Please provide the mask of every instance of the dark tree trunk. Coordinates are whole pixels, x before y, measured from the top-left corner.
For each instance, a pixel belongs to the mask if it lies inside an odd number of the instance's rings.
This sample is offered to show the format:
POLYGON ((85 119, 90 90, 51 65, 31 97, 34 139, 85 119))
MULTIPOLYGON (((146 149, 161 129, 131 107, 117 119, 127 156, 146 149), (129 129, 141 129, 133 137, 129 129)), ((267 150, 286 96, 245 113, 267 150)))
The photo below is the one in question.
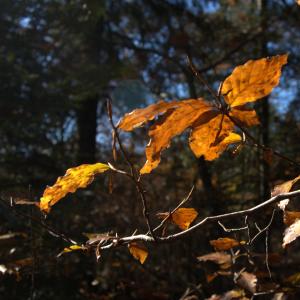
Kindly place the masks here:
POLYGON ((98 96, 96 95, 89 98, 82 102, 77 110, 77 120, 78 132, 79 136, 77 160, 78 164, 87 163, 94 163, 96 160, 96 144, 97 122, 97 118, 98 96))

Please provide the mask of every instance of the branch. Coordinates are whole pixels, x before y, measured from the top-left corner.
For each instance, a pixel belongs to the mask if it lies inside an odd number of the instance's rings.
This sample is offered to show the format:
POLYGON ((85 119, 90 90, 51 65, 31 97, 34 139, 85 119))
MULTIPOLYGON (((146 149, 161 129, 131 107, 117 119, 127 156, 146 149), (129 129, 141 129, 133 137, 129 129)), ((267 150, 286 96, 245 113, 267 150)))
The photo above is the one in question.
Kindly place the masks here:
POLYGON ((112 243, 102 249, 107 249, 118 244, 127 244, 134 241, 153 242, 168 242, 180 239, 184 237, 198 229, 207 223, 234 218, 235 217, 247 216, 255 213, 264 209, 264 208, 280 201, 287 198, 293 198, 300 195, 300 189, 292 192, 280 194, 273 197, 255 206, 248 209, 233 212, 212 216, 207 217, 203 219, 193 226, 186 230, 175 234, 170 235, 166 237, 156 237, 156 239, 146 234, 142 234, 120 238, 116 239, 117 240, 112 240, 112 243))

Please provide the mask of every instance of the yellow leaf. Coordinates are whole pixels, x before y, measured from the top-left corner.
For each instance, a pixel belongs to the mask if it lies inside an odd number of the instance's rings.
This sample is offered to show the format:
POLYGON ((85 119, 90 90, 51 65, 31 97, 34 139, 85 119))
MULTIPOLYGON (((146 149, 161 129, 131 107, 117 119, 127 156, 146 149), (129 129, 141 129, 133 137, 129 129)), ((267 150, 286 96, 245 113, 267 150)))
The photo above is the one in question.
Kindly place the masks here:
POLYGON ((219 157, 222 152, 226 149, 229 144, 233 142, 240 141, 240 135, 238 139, 235 134, 231 135, 234 125, 228 117, 221 114, 220 113, 210 112, 213 117, 208 121, 204 122, 198 121, 195 123, 190 136, 189 143, 191 149, 196 156, 199 157, 203 155, 206 160, 213 160, 219 157))
POLYGON ((168 109, 178 106, 179 102, 177 101, 167 102, 163 101, 159 101, 159 102, 142 109, 137 109, 125 115, 121 120, 118 125, 119 128, 125 131, 129 131, 133 130, 133 129, 141 126, 145 123, 155 118, 157 115, 165 113, 168 109))
POLYGON ((223 251, 228 250, 232 248, 240 245, 240 243, 234 239, 230 238, 220 238, 216 240, 211 240, 210 243, 217 251, 223 251))
POLYGON ((88 185, 93 181, 96 174, 102 173, 108 170, 109 166, 100 162, 95 164, 85 164, 72 168, 68 169, 66 173, 63 177, 59 177, 54 185, 46 188, 43 195, 40 200, 40 209, 45 212, 48 213, 53 205, 63 198, 66 194, 70 193, 74 193, 78 188, 84 188, 88 185))
POLYGON ((161 152, 169 146, 172 138, 180 134, 188 128, 192 126, 195 121, 205 115, 206 112, 210 111, 213 108, 202 99, 190 99, 179 102, 179 107, 168 110, 165 115, 160 118, 149 130, 150 141, 145 150, 146 154, 147 161, 143 167, 140 171, 141 174, 149 173, 159 165, 161 152))
POLYGON ((81 247, 83 246, 75 245, 71 245, 71 246, 64 248, 63 252, 66 253, 78 250, 83 250, 85 249, 81 247))
POLYGON ((135 242, 131 242, 128 247, 131 254, 135 259, 139 260, 142 265, 145 261, 148 255, 148 251, 147 250, 144 246, 143 244, 135 242))
POLYGON ((287 63, 288 54, 285 54, 256 60, 250 60, 243 65, 236 67, 233 71, 231 75, 227 77, 222 86, 221 92, 224 97, 226 102, 232 107, 240 106, 246 103, 255 101, 268 95, 274 87, 278 85, 281 73, 282 66, 287 63))
POLYGON ((300 236, 300 221, 298 218, 295 223, 294 223, 285 230, 284 234, 283 243, 283 247, 284 247, 295 240, 296 239, 300 236))

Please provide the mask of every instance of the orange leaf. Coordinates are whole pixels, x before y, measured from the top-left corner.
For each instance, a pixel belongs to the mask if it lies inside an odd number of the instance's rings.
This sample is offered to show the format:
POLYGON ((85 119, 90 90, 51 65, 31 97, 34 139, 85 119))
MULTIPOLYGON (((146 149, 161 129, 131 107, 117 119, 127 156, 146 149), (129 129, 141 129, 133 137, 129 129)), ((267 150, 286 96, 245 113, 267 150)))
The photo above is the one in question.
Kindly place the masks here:
POLYGON ((131 242, 128 247, 131 254, 135 259, 139 260, 142 265, 145 261, 148 255, 148 251, 147 250, 144 246, 143 244, 135 242, 131 242))
POLYGON ((192 131, 190 137, 189 142, 191 149, 197 157, 204 155, 205 160, 213 160, 219 157, 222 152, 226 149, 229 144, 241 141, 241 137, 239 135, 232 132, 234 125, 228 117, 216 112, 212 111, 210 113, 212 117, 211 117, 209 121, 205 120, 199 120, 195 123, 192 131))
POLYGON ((211 240, 210 243, 217 251, 223 251, 228 250, 232 248, 240 245, 240 243, 234 239, 224 237, 226 238, 220 238, 216 240, 211 240))
POLYGON ((179 208, 174 213, 173 212, 171 217, 173 222, 180 228, 183 230, 184 230, 188 229, 190 225, 196 218, 198 214, 198 212, 193 208, 179 208))
POLYGON ((238 124, 249 127, 260 124, 259 123, 259 120, 255 110, 247 108, 244 106, 239 106, 232 108, 230 112, 230 116, 235 120, 236 120, 238 124))
POLYGON ((231 75, 226 78, 222 86, 221 92, 224 97, 226 102, 232 107, 240 106, 246 103, 255 101, 268 95, 274 87, 278 85, 281 73, 282 66, 287 63, 288 54, 285 54, 256 60, 250 60, 243 65, 236 67, 233 71, 231 75))
POLYGON ((284 211, 284 223, 288 226, 292 225, 296 220, 300 219, 300 212, 298 211, 284 211))
POLYGON ((108 170, 109 166, 105 164, 99 163, 94 164, 84 164, 77 167, 68 169, 66 173, 63 177, 59 177, 54 185, 46 188, 43 195, 40 200, 40 209, 45 212, 48 213, 53 205, 55 204, 69 193, 73 193, 79 188, 84 188, 88 185, 93 181, 96 174, 102 173, 108 170))
POLYGON ((125 115, 121 120, 118 125, 119 128, 125 131, 131 131, 135 128, 142 126, 145 123, 155 118, 157 115, 165 113, 168 109, 176 107, 180 104, 179 103, 178 101, 167 102, 163 101, 159 101, 159 102, 142 109, 137 109, 125 115))
POLYGON ((159 165, 161 152, 169 146, 172 138, 180 134, 188 128, 192 126, 195 121, 205 115, 206 112, 210 111, 213 108, 202 99, 190 99, 179 102, 179 107, 168 110, 164 116, 160 119, 151 127, 149 131, 150 141, 146 148, 146 156, 147 160, 144 166, 140 171, 141 174, 149 173, 159 165))

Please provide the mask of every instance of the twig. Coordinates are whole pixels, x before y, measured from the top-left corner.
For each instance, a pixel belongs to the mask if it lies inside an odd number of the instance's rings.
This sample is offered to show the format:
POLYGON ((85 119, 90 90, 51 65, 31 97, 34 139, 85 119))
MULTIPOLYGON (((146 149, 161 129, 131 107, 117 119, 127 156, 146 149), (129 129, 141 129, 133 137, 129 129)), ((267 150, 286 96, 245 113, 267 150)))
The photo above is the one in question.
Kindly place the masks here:
POLYGON ((153 238, 155 239, 154 233, 150 222, 149 214, 147 205, 146 196, 143 185, 142 185, 141 181, 141 177, 137 175, 138 173, 126 152, 124 148, 119 135, 118 130, 114 124, 112 116, 112 110, 111 99, 107 98, 107 106, 108 116, 117 141, 120 149, 131 170, 131 177, 135 184, 137 190, 140 196, 143 208, 143 215, 145 219, 148 229, 148 230, 153 238))
POLYGON ((195 186, 196 185, 193 185, 187 196, 169 213, 167 217, 165 217, 159 225, 153 230, 154 232, 158 230, 163 226, 164 226, 164 225, 173 213, 177 210, 185 203, 189 200, 194 190, 195 186))

